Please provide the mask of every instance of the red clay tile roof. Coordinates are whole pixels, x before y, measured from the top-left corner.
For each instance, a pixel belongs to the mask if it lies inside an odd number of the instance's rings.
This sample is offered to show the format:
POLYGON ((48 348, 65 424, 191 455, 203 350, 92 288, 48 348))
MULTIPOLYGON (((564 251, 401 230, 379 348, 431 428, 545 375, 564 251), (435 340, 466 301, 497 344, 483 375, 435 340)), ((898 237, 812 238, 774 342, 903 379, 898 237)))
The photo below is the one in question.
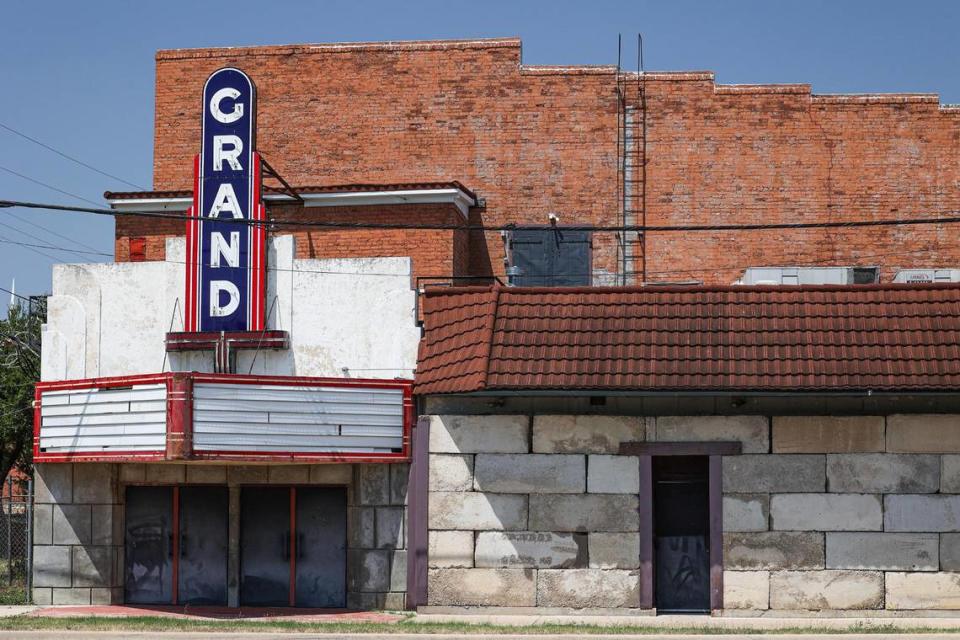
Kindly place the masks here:
POLYGON ((418 394, 462 393, 517 390, 715 391, 960 391, 960 285, 898 285, 890 284, 841 287, 744 287, 555 288, 465 287, 427 290, 423 302, 424 336, 420 344, 415 389, 418 394))

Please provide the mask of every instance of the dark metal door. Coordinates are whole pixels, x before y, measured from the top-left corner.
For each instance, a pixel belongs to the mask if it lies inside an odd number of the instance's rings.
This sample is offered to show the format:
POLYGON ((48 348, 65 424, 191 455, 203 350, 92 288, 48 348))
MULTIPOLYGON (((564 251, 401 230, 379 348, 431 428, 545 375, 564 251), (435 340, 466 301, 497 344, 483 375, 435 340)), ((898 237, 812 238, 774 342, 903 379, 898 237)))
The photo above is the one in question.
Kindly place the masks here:
POLYGON ((249 487, 241 489, 241 524, 240 528, 241 570, 240 600, 242 605, 275 606, 288 606, 290 602, 290 524, 291 516, 289 487, 249 487))
POLYGON ((709 527, 708 458, 704 456, 670 456, 653 458, 654 487, 655 577, 656 608, 664 612, 705 612, 710 610, 709 527))
POLYGON ((342 488, 296 488, 296 594, 295 598, 296 606, 305 607, 328 607, 341 608, 346 606, 346 490, 342 488))
POLYGON ((227 605, 228 509, 228 489, 224 487, 207 487, 195 486, 179 488, 180 509, 179 513, 180 535, 179 543, 178 602, 185 604, 227 605))
POLYGON ((172 599, 173 555, 173 491, 171 487, 144 487, 132 486, 126 488, 125 520, 125 602, 133 604, 169 604, 172 599))
POLYGON ((590 232, 581 230, 566 230, 561 227, 547 227, 545 228, 520 228, 512 231, 510 243, 513 266, 517 268, 518 274, 512 280, 513 284, 520 286, 576 286, 591 284, 590 244, 591 240, 590 232))

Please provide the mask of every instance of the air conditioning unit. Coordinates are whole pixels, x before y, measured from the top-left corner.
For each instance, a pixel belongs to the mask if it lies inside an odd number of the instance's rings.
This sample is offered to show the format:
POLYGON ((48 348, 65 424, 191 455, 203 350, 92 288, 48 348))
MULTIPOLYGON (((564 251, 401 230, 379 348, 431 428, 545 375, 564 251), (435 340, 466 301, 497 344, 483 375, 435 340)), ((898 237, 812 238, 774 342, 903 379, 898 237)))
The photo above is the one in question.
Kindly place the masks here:
POLYGON ((952 282, 960 282, 960 269, 904 269, 897 272, 894 278, 894 282, 899 283, 929 283, 952 282))
POLYGON ((736 284, 751 285, 832 285, 871 284, 879 281, 879 267, 805 267, 753 267, 747 268, 742 279, 736 284))

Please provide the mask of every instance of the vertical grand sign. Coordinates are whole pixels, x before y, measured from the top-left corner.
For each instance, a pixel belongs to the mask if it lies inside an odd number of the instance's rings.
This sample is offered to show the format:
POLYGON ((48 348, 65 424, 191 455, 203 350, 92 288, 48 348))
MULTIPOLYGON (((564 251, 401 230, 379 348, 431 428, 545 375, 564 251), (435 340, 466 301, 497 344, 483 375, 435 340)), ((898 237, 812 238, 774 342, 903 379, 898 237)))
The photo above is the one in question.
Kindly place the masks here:
POLYGON ((264 210, 261 200, 260 157, 255 151, 256 133, 256 90, 249 77, 240 70, 226 67, 215 72, 208 78, 203 93, 202 146, 195 163, 194 203, 187 226, 186 305, 185 331, 259 331, 264 328, 265 272, 265 227, 250 221, 264 221, 264 210))

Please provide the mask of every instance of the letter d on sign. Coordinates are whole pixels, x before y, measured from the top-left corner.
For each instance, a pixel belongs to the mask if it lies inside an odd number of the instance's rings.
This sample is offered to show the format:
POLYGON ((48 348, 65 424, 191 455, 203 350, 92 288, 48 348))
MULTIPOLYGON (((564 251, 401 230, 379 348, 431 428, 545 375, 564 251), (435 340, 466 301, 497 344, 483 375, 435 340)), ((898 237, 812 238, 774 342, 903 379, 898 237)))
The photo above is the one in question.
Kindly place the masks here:
POLYGON ((211 317, 222 317, 229 316, 237 310, 240 302, 240 293, 236 285, 229 281, 221 280, 213 280, 210 284, 210 308, 209 312, 211 317), (226 292, 230 298, 224 306, 220 304, 221 292, 226 292))

